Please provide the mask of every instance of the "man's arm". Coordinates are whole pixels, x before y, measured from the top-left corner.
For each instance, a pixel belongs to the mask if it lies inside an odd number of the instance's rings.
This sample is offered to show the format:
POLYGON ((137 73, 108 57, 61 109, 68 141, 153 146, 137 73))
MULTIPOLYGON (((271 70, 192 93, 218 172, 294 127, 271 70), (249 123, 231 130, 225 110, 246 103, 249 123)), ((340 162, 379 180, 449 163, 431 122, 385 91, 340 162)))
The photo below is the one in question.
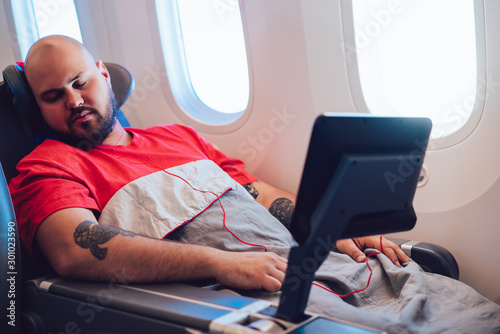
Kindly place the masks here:
MULTIPOLYGON (((296 196, 283 190, 274 187, 262 181, 258 180, 250 184, 244 185, 245 189, 255 198, 255 200, 267 208, 267 210, 289 229, 295 206, 296 196)), ((363 262, 366 258, 365 254, 361 251, 367 248, 374 248, 380 250, 380 236, 370 236, 366 237, 338 240, 336 243, 338 250, 350 256, 358 262, 363 262)), ((395 265, 400 266, 400 261, 404 263, 411 261, 402 250, 394 243, 382 237, 382 245, 384 253, 395 265)))
POLYGON ((244 185, 245 188, 254 198, 258 202, 268 209, 270 213, 274 216, 284 225, 289 228, 295 207, 296 196, 286 191, 274 187, 262 181, 258 180, 250 184, 244 185))
POLYGON ((265 289, 271 291, 279 290, 283 281, 287 263, 285 259, 273 253, 251 252, 247 253, 222 251, 209 247, 148 238, 116 228, 98 224, 90 210, 79 208, 71 208, 55 212, 44 220, 37 231, 36 240, 50 264, 60 275, 70 278, 106 281, 114 278, 118 274, 129 282, 158 282, 201 279, 212 278, 223 284, 233 287, 245 289, 265 289))

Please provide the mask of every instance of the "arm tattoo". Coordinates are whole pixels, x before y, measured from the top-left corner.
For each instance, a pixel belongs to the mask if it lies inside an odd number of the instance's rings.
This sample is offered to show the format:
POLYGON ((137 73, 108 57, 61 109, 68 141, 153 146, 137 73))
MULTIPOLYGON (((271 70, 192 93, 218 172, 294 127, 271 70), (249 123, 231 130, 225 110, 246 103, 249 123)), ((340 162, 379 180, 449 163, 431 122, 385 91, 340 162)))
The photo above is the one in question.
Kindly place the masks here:
POLYGON ((291 221, 293 213, 295 208, 293 203, 290 199, 286 198, 278 198, 270 205, 269 212, 274 216, 288 229, 290 228, 291 221))
POLYGON ((107 242, 117 235, 119 234, 127 236, 135 237, 133 233, 121 230, 120 229, 108 226, 96 224, 87 220, 79 224, 75 230, 74 235, 74 239, 76 244, 85 249, 89 248, 93 256, 102 261, 106 257, 108 248, 104 247, 102 248, 98 246, 107 242))
POLYGON ((253 185, 253 183, 248 183, 250 184, 243 185, 243 186, 256 200, 259 195, 259 193, 258 191, 253 185))

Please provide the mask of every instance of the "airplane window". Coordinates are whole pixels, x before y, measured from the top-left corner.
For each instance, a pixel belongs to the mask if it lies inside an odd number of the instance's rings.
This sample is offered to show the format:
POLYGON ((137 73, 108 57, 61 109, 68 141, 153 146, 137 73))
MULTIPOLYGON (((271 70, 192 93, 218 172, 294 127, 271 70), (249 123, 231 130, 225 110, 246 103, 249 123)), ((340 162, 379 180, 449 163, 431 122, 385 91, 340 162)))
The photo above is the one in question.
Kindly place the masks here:
POLYGON ((475 111, 483 106, 476 107, 481 81, 477 72, 475 7, 473 0, 352 0, 352 6, 355 48, 350 50, 346 44, 346 49, 349 63, 354 56, 357 61, 362 94, 370 112, 377 115, 422 116, 431 118, 434 124, 432 138, 440 138, 450 135, 463 127, 475 111))
POLYGON ((179 0, 175 1, 165 0, 156 0, 157 13, 168 76, 171 88, 178 103, 187 111, 199 119, 212 123, 226 123, 236 119, 247 107, 249 100, 249 76, 242 22, 238 0, 179 0))
POLYGON ((82 43, 82 38, 78 19, 74 1, 58 1, 36 0, 32 0, 40 38, 54 34, 60 34, 68 36, 78 40, 82 43))
POLYGON ((69 36, 74 38, 82 42, 81 32, 74 1, 62 0, 57 1, 51 0, 11 0, 16 28, 21 54, 24 59, 27 52, 32 43, 39 39, 48 35, 57 34, 69 36))

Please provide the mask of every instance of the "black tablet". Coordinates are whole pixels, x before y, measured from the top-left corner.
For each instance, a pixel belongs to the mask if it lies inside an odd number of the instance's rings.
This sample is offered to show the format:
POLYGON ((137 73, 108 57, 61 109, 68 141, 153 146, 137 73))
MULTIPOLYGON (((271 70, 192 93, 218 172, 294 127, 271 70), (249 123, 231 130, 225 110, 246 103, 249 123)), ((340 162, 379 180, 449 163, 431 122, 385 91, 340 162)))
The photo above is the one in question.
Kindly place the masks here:
MULTIPOLYGON (((415 220, 412 204, 432 125, 431 120, 427 118, 383 117, 360 114, 324 114, 317 118, 313 128, 296 203, 295 211, 291 224, 291 232, 299 244, 304 242, 316 226, 315 214, 325 197, 329 186, 331 192, 337 182, 337 193, 341 182, 351 182, 343 185, 342 194, 337 194, 345 204, 339 209, 349 216, 349 222, 341 234, 340 238, 387 233, 408 230, 414 226, 415 220), (346 180, 345 169, 347 163, 356 175, 352 180, 346 180), (368 168, 364 173, 360 168, 368 168), (373 193, 367 189, 377 189, 373 193), (392 207, 388 208, 387 201, 392 207)), ((322 205, 331 206, 331 202, 322 205)), ((333 219, 330 224, 336 225, 333 219)))

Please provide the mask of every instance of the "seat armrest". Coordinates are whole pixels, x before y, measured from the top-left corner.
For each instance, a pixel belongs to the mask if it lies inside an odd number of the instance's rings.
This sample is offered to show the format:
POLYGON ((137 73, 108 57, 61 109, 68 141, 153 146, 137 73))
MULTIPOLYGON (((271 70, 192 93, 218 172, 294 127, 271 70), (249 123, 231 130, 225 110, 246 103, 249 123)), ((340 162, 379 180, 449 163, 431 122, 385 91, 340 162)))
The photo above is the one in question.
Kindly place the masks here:
POLYGON ((408 256, 418 264, 427 272, 435 273, 450 277, 454 279, 459 279, 459 267, 453 255, 445 248, 441 246, 429 243, 404 239, 392 238, 386 238, 396 243, 405 253, 408 256))

